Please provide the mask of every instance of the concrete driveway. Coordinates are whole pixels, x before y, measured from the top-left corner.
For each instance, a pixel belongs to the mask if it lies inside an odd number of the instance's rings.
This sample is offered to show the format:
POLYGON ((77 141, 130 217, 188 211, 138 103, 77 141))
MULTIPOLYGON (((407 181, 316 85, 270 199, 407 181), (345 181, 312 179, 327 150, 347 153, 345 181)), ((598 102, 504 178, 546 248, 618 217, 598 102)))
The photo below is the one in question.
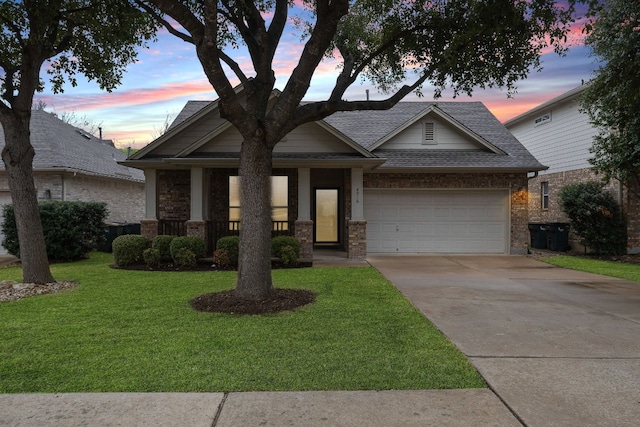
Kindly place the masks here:
POLYGON ((525 426, 640 426, 640 284, 612 278, 557 268, 524 256, 454 256, 410 255, 406 256, 372 256, 367 260, 386 277, 471 360, 498 396, 525 426))

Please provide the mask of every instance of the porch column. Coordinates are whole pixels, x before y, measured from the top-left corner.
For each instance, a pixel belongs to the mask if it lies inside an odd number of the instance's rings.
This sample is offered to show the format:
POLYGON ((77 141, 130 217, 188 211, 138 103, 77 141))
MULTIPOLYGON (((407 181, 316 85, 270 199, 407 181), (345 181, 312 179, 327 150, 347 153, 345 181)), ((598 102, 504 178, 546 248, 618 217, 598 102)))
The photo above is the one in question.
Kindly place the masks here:
POLYGON ((145 217, 141 221, 141 235, 151 240, 158 235, 157 204, 157 169, 144 169, 145 183, 145 217))
POLYGON ((311 219, 311 193, 310 172, 310 168, 298 168, 298 216, 295 222, 295 236, 300 244, 300 259, 312 260, 313 256, 313 222, 311 219))
POLYGON ((351 168, 351 217, 348 223, 347 250, 347 256, 351 259, 366 259, 366 221, 364 217, 363 200, 364 200, 363 187, 363 168, 351 168))
POLYGON ((206 223, 204 219, 204 201, 203 168, 191 168, 190 193, 190 219, 186 222, 188 236, 194 236, 199 237, 206 242, 206 223))

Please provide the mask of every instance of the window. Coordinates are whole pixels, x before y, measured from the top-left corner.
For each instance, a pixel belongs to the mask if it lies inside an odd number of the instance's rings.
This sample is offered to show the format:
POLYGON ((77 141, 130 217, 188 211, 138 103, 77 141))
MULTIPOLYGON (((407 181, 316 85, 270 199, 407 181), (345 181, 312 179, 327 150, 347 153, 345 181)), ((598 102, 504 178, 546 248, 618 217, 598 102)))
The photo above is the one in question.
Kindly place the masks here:
POLYGON ((436 144, 435 126, 435 122, 424 122, 423 125, 423 144, 436 144))
POLYGON ((552 112, 549 112, 545 114, 541 116, 540 116, 534 120, 534 125, 536 126, 544 124, 550 122, 552 118, 551 113, 552 112))
POLYGON ((549 195, 548 182, 544 181, 545 182, 541 182, 541 208, 545 210, 548 209, 549 205, 549 195))
MULTIPOLYGON (((273 224, 279 230, 288 230, 288 176, 272 176, 270 180, 271 182, 271 193, 272 221, 281 223, 279 225, 273 224)), ((229 228, 233 229, 232 221, 240 221, 241 212, 240 199, 240 176, 229 176, 229 228)))

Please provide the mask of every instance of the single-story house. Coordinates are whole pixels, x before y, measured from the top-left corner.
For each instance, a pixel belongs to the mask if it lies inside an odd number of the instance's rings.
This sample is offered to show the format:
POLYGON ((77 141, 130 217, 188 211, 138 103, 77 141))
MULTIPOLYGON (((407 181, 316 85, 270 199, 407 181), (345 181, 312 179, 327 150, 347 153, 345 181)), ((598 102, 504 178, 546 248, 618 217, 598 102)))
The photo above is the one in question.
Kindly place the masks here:
MULTIPOLYGON (((594 137, 599 134, 599 130, 591 124, 588 114, 580 110, 580 97, 588 85, 581 85, 505 122, 507 129, 541 162, 550 167, 532 176, 528 183, 529 199, 529 223, 543 223, 568 222, 568 218, 562 213, 559 197, 560 188, 571 183, 602 179, 593 170, 589 160, 593 156, 589 151, 593 144, 594 137)), ((627 230, 628 238, 627 249, 629 253, 640 253, 640 201, 618 181, 612 180, 607 187, 618 200, 627 216, 628 225, 627 230)), ((580 245, 577 236, 570 234, 570 245, 573 250, 584 252, 584 247, 580 245)))
MULTIPOLYGON (((112 141, 98 138, 61 120, 53 114, 40 109, 32 110, 32 117, 30 125, 31 141, 35 151, 33 163, 33 174, 39 201, 83 201, 106 202, 109 213, 106 221, 116 223, 140 222, 144 214, 144 174, 139 170, 120 165, 118 161, 126 159, 126 154, 115 148, 112 141)), ((12 203, 4 163, 0 162, 0 205, 12 203)), ((0 125, 0 150, 5 146, 4 131, 0 125)), ((0 242, 4 238, 0 234, 0 242)))
MULTIPOLYGON (((272 213, 274 234, 292 234, 300 241, 303 257, 311 257, 314 247, 333 247, 346 251, 348 258, 363 258, 372 253, 470 253, 525 254, 529 240, 526 190, 528 173, 543 170, 544 166, 536 160, 481 102, 403 102, 387 111, 362 111, 337 113, 323 120, 303 125, 291 132, 276 146, 273 154, 272 213)), ((189 101, 167 132, 122 163, 143 170, 146 178, 146 210, 141 233, 151 238, 158 234, 195 235, 203 237, 211 247, 220 236, 237 233, 241 209, 238 194, 238 163, 241 137, 238 131, 220 116, 217 101, 189 101)))

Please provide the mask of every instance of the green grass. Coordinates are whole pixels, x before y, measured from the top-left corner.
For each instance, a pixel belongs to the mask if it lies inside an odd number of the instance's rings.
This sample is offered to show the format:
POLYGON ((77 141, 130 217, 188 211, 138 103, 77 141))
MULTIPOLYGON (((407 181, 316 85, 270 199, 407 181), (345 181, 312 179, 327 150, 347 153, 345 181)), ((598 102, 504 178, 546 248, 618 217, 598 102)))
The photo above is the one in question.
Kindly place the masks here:
POLYGON ((586 272, 599 274, 637 282, 640 282, 640 265, 620 262, 600 260, 583 257, 566 256, 559 256, 544 258, 540 260, 550 264, 565 268, 586 272))
MULTIPOLYGON (((485 386, 483 380, 462 354, 394 288, 373 268, 323 268, 275 270, 273 276, 276 287, 308 288, 318 293, 316 303, 296 311, 262 316, 238 316, 197 312, 187 302, 195 296, 233 287, 235 276, 233 272, 147 272, 116 270, 108 267, 112 256, 94 253, 89 260, 76 263, 54 264, 51 269, 58 280, 75 280, 79 285, 73 290, 0 304, 0 393, 64 392, 143 392, 400 389, 474 388, 485 386)), ((21 269, 15 268, 0 269, 0 279, 21 279, 21 269)))

